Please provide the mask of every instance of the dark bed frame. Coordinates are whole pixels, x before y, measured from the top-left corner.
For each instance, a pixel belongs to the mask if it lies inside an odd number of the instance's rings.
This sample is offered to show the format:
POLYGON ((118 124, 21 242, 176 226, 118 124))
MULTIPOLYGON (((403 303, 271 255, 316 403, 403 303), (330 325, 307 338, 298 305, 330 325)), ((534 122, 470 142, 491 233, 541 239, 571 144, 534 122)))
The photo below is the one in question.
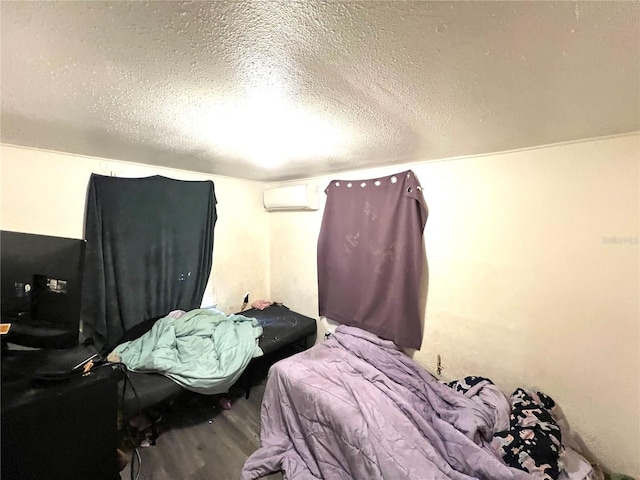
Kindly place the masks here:
MULTIPOLYGON (((244 373, 237 382, 242 386, 248 399, 252 386, 268 368, 274 362, 310 347, 314 344, 317 330, 317 325, 314 319, 295 312, 281 304, 274 304, 263 310, 253 309, 246 310, 238 313, 244 316, 257 319, 263 329, 263 333, 259 340, 259 345, 263 351, 264 356, 253 358, 244 373)), ((127 372, 127 378, 120 383, 121 408, 125 417, 130 417, 173 397, 185 389, 163 375, 156 373, 149 373, 127 372)), ((139 336, 152 326, 152 322, 133 333, 139 336)))

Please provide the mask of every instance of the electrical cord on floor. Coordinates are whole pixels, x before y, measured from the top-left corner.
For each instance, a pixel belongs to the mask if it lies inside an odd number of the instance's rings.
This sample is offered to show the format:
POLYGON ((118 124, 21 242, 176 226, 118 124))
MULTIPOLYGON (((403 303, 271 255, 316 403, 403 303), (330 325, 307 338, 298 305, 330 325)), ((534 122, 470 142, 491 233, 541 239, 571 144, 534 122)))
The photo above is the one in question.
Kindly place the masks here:
POLYGON ((124 406, 126 389, 128 383, 132 390, 135 399, 137 403, 138 411, 142 411, 142 404, 134 385, 129 376, 129 371, 125 364, 121 362, 109 362, 109 364, 116 367, 123 375, 124 379, 123 390, 122 394, 121 405, 124 406))
POLYGON ((134 447, 135 457, 133 454, 132 457, 130 469, 130 479, 132 480, 138 480, 141 472, 142 466, 142 459, 137 447, 134 447), (134 460, 137 455, 139 467, 138 471, 134 479, 134 460))
MULTIPOLYGON (((131 432, 130 424, 127 422, 125 428, 130 441, 133 446, 134 452, 132 453, 130 465, 130 480, 138 480, 140 476, 142 468, 142 460, 135 440, 131 432), (134 478, 134 469, 136 456, 138 460, 138 470, 134 478)), ((131 388, 138 407, 138 411, 142 410, 141 406, 142 406, 140 399, 134 385, 129 376, 129 371, 125 364, 121 362, 109 362, 109 364, 117 368, 123 375, 124 382, 123 385, 121 401, 121 405, 123 409, 126 395, 127 384, 129 384, 131 388)))

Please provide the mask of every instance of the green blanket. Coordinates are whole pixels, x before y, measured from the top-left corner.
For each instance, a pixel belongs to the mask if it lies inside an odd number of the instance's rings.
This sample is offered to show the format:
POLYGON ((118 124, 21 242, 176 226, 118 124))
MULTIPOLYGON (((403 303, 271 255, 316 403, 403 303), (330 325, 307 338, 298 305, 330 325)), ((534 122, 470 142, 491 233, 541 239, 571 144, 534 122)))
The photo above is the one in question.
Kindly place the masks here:
POLYGON ((157 321, 150 331, 137 339, 117 346, 113 351, 130 370, 142 372, 158 372, 170 378, 187 389, 204 394, 216 394, 226 392, 242 373, 252 358, 263 354, 256 341, 262 333, 262 328, 255 318, 249 318, 239 315, 226 315, 222 312, 199 309, 188 312, 179 318, 168 316, 157 321))

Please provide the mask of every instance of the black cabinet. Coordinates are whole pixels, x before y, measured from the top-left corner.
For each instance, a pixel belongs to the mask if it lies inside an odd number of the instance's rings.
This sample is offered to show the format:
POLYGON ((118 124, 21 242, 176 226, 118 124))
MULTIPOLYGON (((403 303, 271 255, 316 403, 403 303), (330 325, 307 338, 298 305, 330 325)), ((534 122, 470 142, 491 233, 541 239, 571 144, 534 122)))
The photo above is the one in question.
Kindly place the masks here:
MULTIPOLYGON (((117 380, 108 367, 97 370, 86 376, 60 379, 38 379, 33 376, 39 362, 47 360, 38 352, 19 352, 3 356, 2 362, 1 478, 8 480, 57 480, 111 480, 120 478, 117 465, 117 380)), ((74 361, 83 356, 85 352, 77 352, 74 359, 72 354, 66 361, 74 361)))

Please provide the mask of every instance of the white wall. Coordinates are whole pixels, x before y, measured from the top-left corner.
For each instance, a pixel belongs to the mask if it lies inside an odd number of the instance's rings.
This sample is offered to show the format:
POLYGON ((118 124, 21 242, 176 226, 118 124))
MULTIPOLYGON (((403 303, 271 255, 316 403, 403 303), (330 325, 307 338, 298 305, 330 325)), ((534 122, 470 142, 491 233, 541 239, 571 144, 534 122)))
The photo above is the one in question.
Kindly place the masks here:
POLYGON ((2 145, 0 149, 0 228, 8 230, 84 239, 84 217, 88 183, 91 173, 129 177, 160 175, 183 180, 213 180, 215 187, 218 218, 214 232, 214 255, 212 272, 205 296, 205 303, 217 302, 219 308, 228 313, 240 309, 245 292, 250 290, 252 299, 269 297, 269 266, 268 215, 262 208, 263 183, 207 175, 178 170, 152 167, 151 166, 2 145))
MULTIPOLYGON (((402 165, 391 168, 348 172, 336 178, 368 178, 412 168, 421 181, 430 213, 424 235, 430 273, 423 345, 413 356, 433 372, 437 353, 442 354, 445 379, 474 374, 488 376, 507 391, 521 385, 539 388, 556 399, 588 446, 607 467, 640 477, 640 259, 637 239, 640 234, 640 136, 636 135, 476 158, 402 165)), ((268 298, 286 303, 292 309, 317 318, 316 242, 322 216, 323 201, 319 212, 263 212, 261 200, 264 184, 175 170, 0 145, 0 225, 1 229, 82 238, 87 183, 91 172, 124 176, 162 175, 184 179, 212 179, 216 187, 219 217, 215 232, 214 267, 209 292, 226 312, 236 311, 247 289, 253 299, 268 298)), ((308 179, 323 189, 332 177, 308 179)))
MULTIPOLYGON (((396 166, 392 168, 359 171, 308 180, 324 189, 331 178, 364 179, 412 168, 422 183, 430 214, 424 234, 429 270, 429 286, 422 348, 413 357, 434 372, 437 353, 443 355, 443 380, 471 375, 487 376, 508 392, 519 386, 535 387, 555 398, 578 433, 601 462, 609 468, 640 477, 640 262, 638 241, 640 216, 640 136, 633 135, 482 157, 396 166)), ((323 204, 319 212, 271 213, 271 296, 310 316, 317 317, 316 246, 323 204)))

